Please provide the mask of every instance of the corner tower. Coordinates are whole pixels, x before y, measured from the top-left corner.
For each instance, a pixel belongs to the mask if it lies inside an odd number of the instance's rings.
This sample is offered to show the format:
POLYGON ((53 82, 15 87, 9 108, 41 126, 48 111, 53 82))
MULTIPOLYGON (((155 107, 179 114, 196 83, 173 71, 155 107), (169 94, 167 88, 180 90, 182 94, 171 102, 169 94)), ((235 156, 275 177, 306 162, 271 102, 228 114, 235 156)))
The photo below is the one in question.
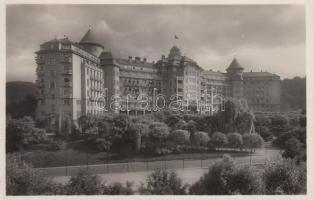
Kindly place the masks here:
POLYGON ((226 69, 227 73, 228 76, 231 83, 232 95, 232 97, 237 98, 241 98, 244 96, 243 81, 243 72, 244 68, 239 64, 236 58, 234 58, 228 68, 226 69))
POLYGON ((79 43, 79 45, 83 47, 85 50, 98 57, 99 57, 101 53, 104 49, 104 46, 101 44, 100 43, 96 34, 91 28, 90 26, 89 29, 85 34, 79 43))

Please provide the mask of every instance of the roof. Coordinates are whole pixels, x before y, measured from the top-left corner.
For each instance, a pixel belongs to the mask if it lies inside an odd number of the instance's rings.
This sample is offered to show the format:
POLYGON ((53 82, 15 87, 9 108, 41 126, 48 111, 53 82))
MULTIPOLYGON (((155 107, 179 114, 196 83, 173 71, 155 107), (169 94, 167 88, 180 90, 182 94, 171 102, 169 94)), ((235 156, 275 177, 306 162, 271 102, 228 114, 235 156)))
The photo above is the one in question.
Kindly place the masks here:
POLYGON ((244 72, 243 75, 245 77, 279 77, 278 75, 268 72, 244 72))
POLYGON ((95 32, 90 28, 88 29, 90 30, 88 30, 80 41, 80 43, 86 43, 95 44, 97 45, 104 46, 100 44, 98 38, 99 38, 95 32))
POLYGON ((206 75, 210 75, 221 76, 226 77, 226 74, 218 71, 208 70, 204 70, 201 75, 206 76, 206 75))
POLYGON ((127 59, 123 59, 120 58, 116 59, 117 63, 123 65, 129 65, 141 67, 146 68, 154 68, 154 63, 149 62, 137 61, 137 62, 133 60, 131 62, 127 59))
POLYGON ((236 58, 234 58, 231 63, 227 69, 227 71, 231 69, 244 69, 238 62, 236 58))

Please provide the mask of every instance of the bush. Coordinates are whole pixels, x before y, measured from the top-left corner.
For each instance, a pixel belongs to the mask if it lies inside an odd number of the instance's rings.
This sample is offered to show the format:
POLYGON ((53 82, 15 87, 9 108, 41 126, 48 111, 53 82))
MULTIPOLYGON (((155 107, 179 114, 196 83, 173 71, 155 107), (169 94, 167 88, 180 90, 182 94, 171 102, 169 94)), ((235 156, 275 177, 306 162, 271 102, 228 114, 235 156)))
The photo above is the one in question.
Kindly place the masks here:
POLYGON ((228 146, 232 148, 242 148, 243 144, 242 135, 238 133, 230 133, 227 135, 228 141, 228 146))
POLYGON ((272 134, 269 129, 268 127, 264 126, 256 126, 256 131, 261 135, 264 140, 271 140, 273 135, 272 134))
POLYGON ((263 192, 263 183, 260 176, 258 172, 254 167, 248 166, 239 166, 235 167, 234 171, 229 179, 228 186, 232 194, 245 194, 243 195, 252 194, 262 194, 263 192))
POLYGON ((293 137, 293 138, 288 139, 285 143, 284 148, 283 157, 288 158, 293 158, 300 155, 301 153, 301 144, 299 140, 293 137))
POLYGON ((294 161, 287 159, 289 160, 284 160, 276 163, 268 165, 265 169, 263 173, 263 178, 265 185, 265 190, 266 194, 306 194, 306 165, 302 164, 299 166, 294 163, 294 161))
POLYGON ((190 133, 188 131, 184 130, 175 130, 170 133, 168 138, 176 145, 182 145, 188 143, 190 138, 190 133))
POLYGON ((11 155, 7 155, 6 164, 6 195, 36 195, 53 194, 52 188, 54 184, 50 179, 46 177, 39 171, 35 170, 32 166, 15 156, 11 155))
POLYGON ((186 194, 187 185, 183 185, 181 180, 177 175, 175 172, 171 172, 164 170, 160 170, 158 169, 153 172, 147 179, 146 184, 147 182, 147 186, 142 185, 139 190, 140 194, 151 195, 181 195, 186 194))
POLYGON ((210 145, 215 148, 225 147, 228 143, 228 139, 224 133, 218 132, 217 132, 213 133, 213 134, 210 141, 210 145))
POLYGON ((187 123, 185 121, 181 119, 181 120, 178 121, 174 126, 175 131, 177 129, 179 129, 183 130, 187 129, 187 123))
POLYGON ((235 167, 234 163, 229 155, 224 155, 223 160, 215 163, 211 166, 209 168, 208 173, 204 174, 200 179, 200 180, 193 184, 190 188, 190 194, 205 195, 224 195, 231 194, 231 192, 229 188, 228 187, 228 183, 229 179, 233 172, 235 167))
POLYGON ((263 187, 262 180, 259 174, 255 168, 248 166, 236 166, 229 155, 224 155, 223 160, 215 163, 210 167, 208 173, 204 174, 196 183, 191 186, 190 190, 190 194, 203 195, 219 195, 242 194, 263 194, 263 187))
POLYGON ((255 149, 255 148, 259 148, 263 146, 264 142, 263 138, 258 134, 253 133, 251 134, 247 134, 249 133, 242 135, 243 143, 244 148, 255 149))
POLYGON ((210 139, 207 132, 198 131, 194 133, 194 136, 192 140, 193 144, 197 146, 207 146, 208 143, 210 139))
POLYGON ((67 195, 93 195, 102 194, 101 180, 99 176, 97 175, 92 175, 86 170, 82 170, 76 175, 71 177, 69 181, 65 187, 66 187, 67 195))
POLYGON ((130 182, 126 182, 126 186, 124 186, 120 183, 117 182, 110 185, 109 186, 105 185, 103 186, 104 190, 103 190, 102 194, 107 195, 133 195, 134 193, 134 191, 132 189, 132 183, 130 182))

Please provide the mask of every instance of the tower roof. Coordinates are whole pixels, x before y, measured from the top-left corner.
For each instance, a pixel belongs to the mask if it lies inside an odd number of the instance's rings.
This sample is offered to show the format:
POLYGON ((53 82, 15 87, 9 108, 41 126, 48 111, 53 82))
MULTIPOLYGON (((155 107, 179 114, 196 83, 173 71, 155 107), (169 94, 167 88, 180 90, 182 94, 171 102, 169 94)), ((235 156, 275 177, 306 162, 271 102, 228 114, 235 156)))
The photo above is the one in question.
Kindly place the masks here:
POLYGON ((88 31, 85 34, 81 40, 80 43, 86 43, 99 45, 103 47, 104 46, 100 44, 98 38, 99 38, 95 32, 93 31, 91 27, 90 27, 88 31))
POLYGON ((236 58, 234 58, 231 63, 227 69, 228 72, 228 70, 237 69, 244 69, 238 62, 236 58))

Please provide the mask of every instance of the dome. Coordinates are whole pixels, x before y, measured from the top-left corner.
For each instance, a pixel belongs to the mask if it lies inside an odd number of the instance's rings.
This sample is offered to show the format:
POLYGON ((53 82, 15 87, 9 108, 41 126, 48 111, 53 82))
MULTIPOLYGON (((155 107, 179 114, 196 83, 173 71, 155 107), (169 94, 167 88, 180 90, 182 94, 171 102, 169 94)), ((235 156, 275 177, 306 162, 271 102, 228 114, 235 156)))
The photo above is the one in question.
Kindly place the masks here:
POLYGON ((238 62, 236 58, 235 57, 227 69, 227 71, 234 70, 243 70, 244 69, 238 62))
POLYGON ((104 46, 101 44, 100 43, 98 38, 99 38, 95 32, 90 27, 89 29, 82 38, 80 42, 79 43, 85 50, 89 52, 98 57, 104 49, 104 46))

